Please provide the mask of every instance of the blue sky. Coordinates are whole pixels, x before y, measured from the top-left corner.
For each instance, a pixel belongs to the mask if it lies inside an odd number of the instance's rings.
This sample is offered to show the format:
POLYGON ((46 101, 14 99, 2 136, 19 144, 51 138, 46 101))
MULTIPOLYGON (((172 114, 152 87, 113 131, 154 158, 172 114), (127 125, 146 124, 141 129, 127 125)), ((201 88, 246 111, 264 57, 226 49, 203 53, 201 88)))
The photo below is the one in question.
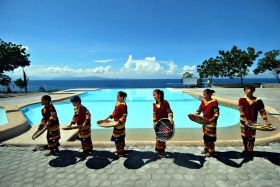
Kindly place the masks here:
MULTIPOLYGON (((189 71, 197 75, 196 69, 204 60, 217 56, 219 50, 229 50, 235 45, 244 50, 250 47, 266 52, 275 49, 280 49, 280 1, 273 0, 177 0, 64 0, 0 0, 0 38, 7 42, 12 42, 26 46, 30 55, 31 66, 25 68, 27 76, 39 78, 50 78, 58 76, 92 76, 118 78, 181 78, 184 71, 189 71)), ((21 68, 8 75, 15 76, 23 74, 21 68)), ((262 77, 274 77, 269 74, 263 74, 262 77)), ((250 69, 254 69, 258 61, 250 69)), ((249 77, 255 77, 250 73, 249 77)))

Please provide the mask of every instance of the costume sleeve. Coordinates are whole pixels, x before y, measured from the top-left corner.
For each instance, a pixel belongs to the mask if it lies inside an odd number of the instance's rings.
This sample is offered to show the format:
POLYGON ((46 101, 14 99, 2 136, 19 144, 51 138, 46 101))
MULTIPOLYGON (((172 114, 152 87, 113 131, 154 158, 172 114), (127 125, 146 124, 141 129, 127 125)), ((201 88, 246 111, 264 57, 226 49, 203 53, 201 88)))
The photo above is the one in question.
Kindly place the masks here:
POLYGON ((218 119, 219 115, 219 111, 218 102, 217 101, 213 103, 214 114, 214 118, 217 119, 218 119))
POLYGON ((202 111, 201 106, 202 108, 202 101, 199 107, 196 111, 195 113, 196 115, 200 115, 202 111))
POLYGON ((169 116, 173 117, 173 112, 170 107, 169 103, 166 101, 166 109, 169 116))
POLYGON ((244 106, 243 100, 244 99, 240 98, 238 104, 239 107, 240 117, 244 118, 245 117, 244 106))
POLYGON ((156 122, 157 121, 157 117, 156 112, 157 108, 155 104, 153 102, 153 122, 156 122))
POLYGON ((258 109, 262 118, 264 119, 262 120, 267 120, 267 115, 264 104, 263 104, 262 100, 258 100, 258 109))
POLYGON ((52 106, 50 106, 49 109, 51 115, 50 116, 49 121, 56 121, 57 119, 57 114, 55 108, 52 106))
POLYGON ((127 105, 122 105, 121 108, 123 114, 121 118, 119 119, 120 123, 124 123, 126 121, 127 115, 127 105))
POLYGON ((77 123, 78 119, 78 110, 75 106, 74 111, 74 115, 71 121, 71 124, 73 124, 77 123))
POLYGON ((46 107, 43 107, 41 111, 43 118, 41 120, 40 125, 44 125, 48 120, 48 119, 46 115, 47 110, 46 107))
POLYGON ((86 109, 86 114, 85 112, 86 117, 85 124, 90 124, 91 115, 89 111, 86 109))

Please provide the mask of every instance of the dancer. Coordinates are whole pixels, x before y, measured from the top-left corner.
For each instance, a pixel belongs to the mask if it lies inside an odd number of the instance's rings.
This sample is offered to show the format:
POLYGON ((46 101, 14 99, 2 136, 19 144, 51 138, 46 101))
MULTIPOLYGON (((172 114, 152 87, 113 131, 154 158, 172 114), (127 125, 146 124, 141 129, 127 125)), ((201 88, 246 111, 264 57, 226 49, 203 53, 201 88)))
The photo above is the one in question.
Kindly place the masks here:
POLYGON ((203 117, 207 118, 209 121, 209 123, 203 126, 203 135, 204 145, 204 149, 201 153, 206 155, 204 156, 208 157, 212 157, 214 155, 215 151, 216 132, 217 120, 219 116, 219 109, 217 100, 213 99, 212 98, 212 94, 216 91, 208 89, 205 89, 203 92, 204 101, 203 99, 198 109, 195 114, 199 115, 202 111, 203 113, 203 117))
POLYGON ((74 115, 70 124, 68 127, 70 127, 74 124, 77 124, 79 128, 78 136, 77 140, 78 138, 81 142, 82 147, 83 151, 79 153, 83 156, 87 156, 92 151, 93 147, 92 141, 91 138, 91 124, 90 119, 91 121, 91 115, 87 108, 81 104, 81 99, 79 96, 75 96, 71 98, 71 101, 74 107, 74 115))
MULTIPOLYGON (((164 100, 164 92, 161 90, 157 89, 153 91, 153 96, 156 102, 154 103, 153 104, 153 114, 154 130, 156 122, 162 118, 168 118, 169 116, 170 122, 173 126, 174 124, 173 117, 173 113, 168 102, 169 101, 164 100)), ((156 152, 156 156, 160 158, 166 157, 165 149, 166 147, 166 142, 160 141, 160 140, 156 138, 156 146, 155 150, 156 152)))
POLYGON ((47 139, 49 152, 45 154, 47 156, 54 155, 60 152, 58 146, 60 146, 59 141, 60 137, 59 120, 55 109, 51 102, 51 98, 49 95, 45 95, 41 97, 41 102, 44 106, 41 111, 43 117, 38 128, 38 129, 42 129, 44 124, 46 124, 47 128, 47 139))
POLYGON ((125 92, 121 91, 120 90, 117 94, 117 102, 115 106, 115 108, 111 115, 110 115, 104 120, 108 120, 110 118, 114 118, 114 120, 116 123, 116 125, 114 127, 111 139, 111 141, 115 142, 116 151, 113 153, 117 156, 122 157, 126 155, 125 146, 125 135, 126 137, 125 129, 126 119, 128 114, 127 110, 127 106, 125 102, 127 95, 125 92))
POLYGON ((253 155, 254 142, 255 142, 256 129, 252 129, 247 125, 253 124, 257 122, 258 114, 259 111, 261 115, 267 126, 268 124, 268 126, 272 125, 268 122, 267 118, 267 114, 265 110, 265 107, 261 99, 254 96, 252 95, 255 91, 255 87, 251 85, 246 85, 243 89, 246 95, 246 96, 240 98, 238 103, 240 114, 240 119, 241 135, 243 142, 244 147, 244 151, 240 154, 243 156, 247 156, 252 157, 253 155))

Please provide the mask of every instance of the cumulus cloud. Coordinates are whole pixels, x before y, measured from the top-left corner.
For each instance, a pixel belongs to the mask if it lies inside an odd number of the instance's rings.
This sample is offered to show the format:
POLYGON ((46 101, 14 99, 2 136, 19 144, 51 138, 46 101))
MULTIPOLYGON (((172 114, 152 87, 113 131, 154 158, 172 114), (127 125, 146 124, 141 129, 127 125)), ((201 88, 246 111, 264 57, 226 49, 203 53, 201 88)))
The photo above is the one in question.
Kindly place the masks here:
POLYGON ((165 69, 159 64, 161 63, 157 62, 155 57, 146 57, 145 59, 141 60, 134 60, 132 56, 133 55, 129 55, 128 59, 124 65, 124 67, 120 70, 121 72, 142 73, 146 74, 157 73, 161 72, 165 69))
POLYGON ((171 75, 176 73, 177 69, 177 65, 173 62, 171 62, 167 65, 169 66, 169 70, 165 72, 167 73, 165 74, 171 74, 171 75))

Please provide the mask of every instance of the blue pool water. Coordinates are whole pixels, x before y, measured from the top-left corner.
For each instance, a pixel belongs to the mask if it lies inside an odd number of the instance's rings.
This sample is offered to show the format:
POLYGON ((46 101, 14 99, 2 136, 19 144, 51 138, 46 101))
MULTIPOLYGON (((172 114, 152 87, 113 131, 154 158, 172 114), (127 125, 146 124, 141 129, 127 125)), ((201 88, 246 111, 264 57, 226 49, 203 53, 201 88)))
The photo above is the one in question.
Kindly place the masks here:
POLYGON ((5 109, 4 108, 0 108, 0 126, 5 124, 9 122, 8 121, 5 109))
MULTIPOLYGON (((126 101, 128 108, 128 114, 126 128, 152 128, 153 102, 154 102, 153 93, 153 89, 121 89, 128 94, 126 101)), ((113 112, 116 102, 117 102, 116 97, 118 89, 102 89, 104 90, 90 91, 85 91, 86 93, 80 96, 82 100, 82 104, 88 108, 92 116, 92 129, 98 129, 102 128, 96 125, 96 121, 103 119, 113 112)), ((172 91, 167 89, 163 89, 165 94, 164 98, 169 102, 174 114, 174 120, 176 128, 201 128, 201 125, 191 121, 186 115, 190 113, 195 113, 201 102, 201 101, 194 98, 190 95, 172 91)), ((218 120, 218 126, 223 127, 235 125, 239 122, 239 113, 236 109, 220 106, 220 116, 218 120)), ((69 99, 66 101, 53 103, 57 111, 60 123, 61 124, 69 124, 73 116, 74 112, 72 104, 69 99)), ((35 104, 21 108, 21 110, 28 120, 29 124, 39 124, 42 117, 41 114, 42 104, 35 104)))

